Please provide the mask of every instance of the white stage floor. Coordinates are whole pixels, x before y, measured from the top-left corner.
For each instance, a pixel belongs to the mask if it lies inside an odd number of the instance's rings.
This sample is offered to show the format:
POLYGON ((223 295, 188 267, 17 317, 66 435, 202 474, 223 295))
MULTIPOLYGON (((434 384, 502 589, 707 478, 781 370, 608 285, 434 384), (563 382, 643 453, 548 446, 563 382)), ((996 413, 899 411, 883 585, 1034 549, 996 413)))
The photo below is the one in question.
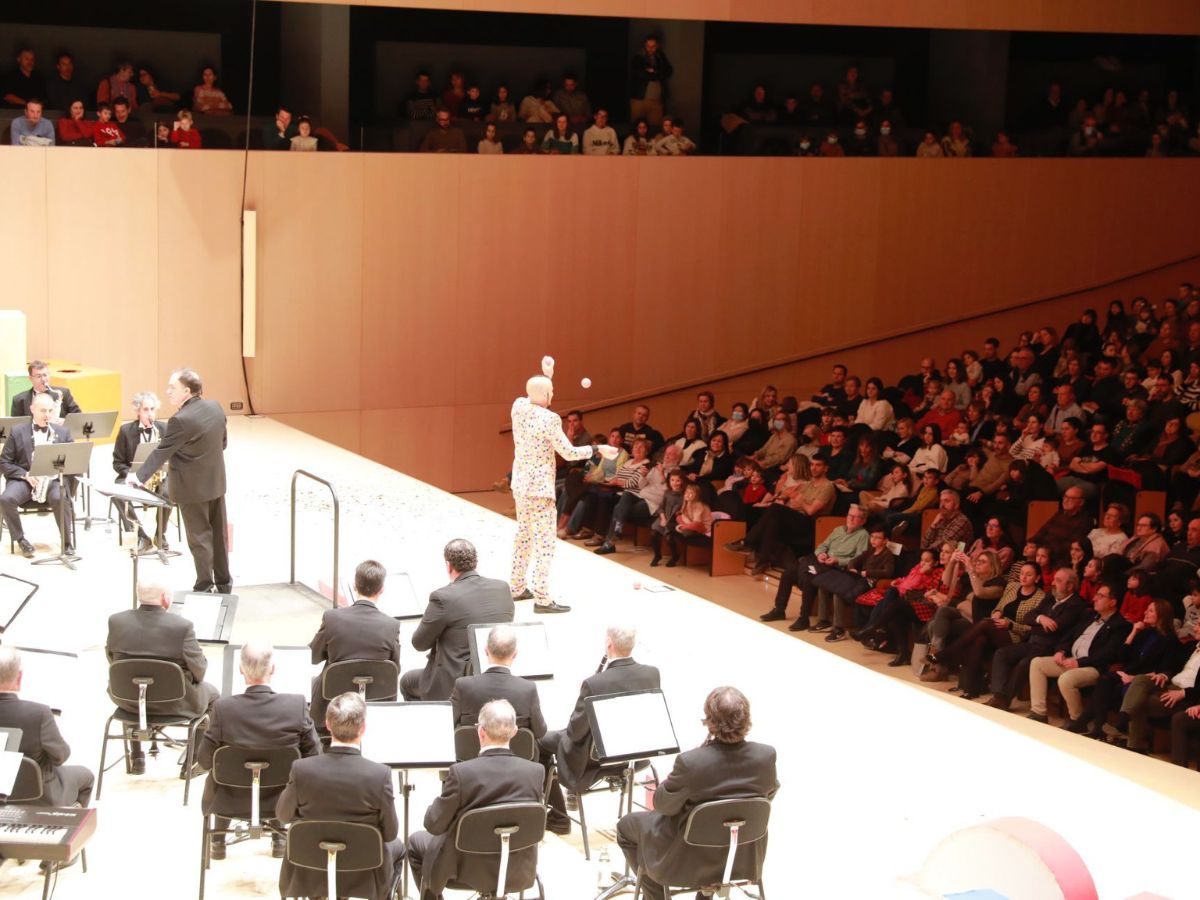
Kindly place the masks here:
MULTIPOLYGON (((940 839, 954 831, 999 816, 1027 816, 1058 830, 1082 855, 1103 898, 1125 898, 1146 890, 1177 898, 1198 896, 1194 871, 1199 775, 891 679, 681 590, 658 592, 633 589, 646 576, 560 541, 553 582, 555 595, 575 611, 546 620, 558 676, 538 684, 550 727, 561 727, 574 704, 580 680, 594 671, 603 651, 603 627, 618 620, 639 628, 638 659, 659 666, 682 747, 702 741, 701 702, 713 685, 735 684, 751 698, 755 725, 751 738, 777 746, 782 787, 774 806, 764 882, 771 897, 876 898, 892 896, 896 876, 915 871, 940 839)), ((481 573, 506 578, 513 521, 268 419, 230 419, 228 508, 234 527, 233 572, 236 586, 288 580, 289 479, 301 467, 335 483, 341 502, 341 566, 344 574, 368 556, 410 573, 421 597, 445 581, 440 549, 452 537, 467 537, 479 548, 481 573)), ((79 571, 31 564, 0 549, 0 571, 40 583, 39 592, 4 637, 5 642, 81 653, 75 700, 60 719, 76 762, 96 769, 107 703, 103 651, 107 616, 130 605, 130 558, 102 526, 79 534, 79 571)), ((199 783, 186 810, 171 752, 150 763, 149 775, 135 779, 114 768, 107 777, 86 876, 77 866, 61 874, 55 896, 64 899, 152 892, 174 898, 194 895, 199 870, 199 783)), ((265 842, 238 845, 209 871, 208 897, 274 897, 278 868, 265 842)), ((298 579, 312 586, 332 578, 331 512, 322 487, 300 482, 298 579)), ((548 835, 539 865, 550 900, 582 900, 596 893, 597 869, 584 862, 577 833, 564 840, 548 835)), ((315 627, 314 614, 236 630, 235 639, 255 637, 281 644, 307 643, 315 627)), ((11 860, 0 869, 0 898, 40 896, 41 881, 34 862, 18 868, 11 860)), ((176 589, 190 588, 193 572, 187 552, 166 566, 143 559, 142 574, 176 589)), ((411 818, 415 829, 438 786, 430 773, 418 777, 411 818)), ((615 795, 588 799, 589 819, 596 828, 612 829, 615 795)), ((29 521, 28 534, 44 550, 54 545, 53 519, 29 521)), ((108 472, 109 447, 97 447, 92 471, 108 472)), ((211 654, 209 680, 219 684, 219 655, 211 654)), ((403 666, 420 665, 418 655, 408 647, 403 666)), ((529 603, 521 603, 517 619, 534 619, 529 603)), ((593 833, 593 858, 607 838, 593 833)))

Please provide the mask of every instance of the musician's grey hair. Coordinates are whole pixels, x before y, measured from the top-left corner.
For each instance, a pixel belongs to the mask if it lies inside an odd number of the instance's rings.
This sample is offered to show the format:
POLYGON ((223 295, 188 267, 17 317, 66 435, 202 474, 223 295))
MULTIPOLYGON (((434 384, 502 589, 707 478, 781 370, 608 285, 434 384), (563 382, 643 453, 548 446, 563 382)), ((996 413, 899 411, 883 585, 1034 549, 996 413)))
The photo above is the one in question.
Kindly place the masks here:
POLYGON ((39 405, 44 406, 53 407, 56 401, 51 398, 48 392, 35 393, 31 401, 31 407, 39 405))
POLYGON ((132 407, 135 412, 139 411, 143 405, 148 405, 158 409, 161 405, 160 400, 154 392, 148 391, 143 391, 135 394, 132 399, 132 407))
POLYGON ((472 543, 465 539, 458 538, 452 540, 445 545, 444 552, 444 559, 455 571, 461 574, 475 569, 477 565, 477 554, 476 549, 472 543))
POLYGON ((356 692, 347 692, 337 696, 330 701, 326 714, 326 726, 334 738, 343 743, 351 743, 357 740, 364 726, 366 706, 363 698, 356 692))
POLYGON ((0 687, 5 689, 14 687, 22 670, 20 652, 14 647, 0 647, 0 687))
POLYGON ((137 595, 140 604, 153 605, 162 605, 162 597, 167 591, 165 586, 156 582, 139 582, 137 589, 137 595))
POLYGON ((509 701, 502 699, 496 699, 485 704, 480 711, 478 718, 478 726, 491 741, 508 743, 517 732, 516 715, 514 709, 509 701))
POLYGON ((240 651, 240 668, 247 682, 264 682, 270 675, 273 663, 273 647, 268 644, 257 642, 247 642, 240 651))
POLYGON ((622 656, 627 656, 631 654, 635 646, 637 633, 636 628, 626 625, 610 625, 605 632, 612 645, 614 651, 622 656))
POLYGON ((517 650, 517 640, 515 631, 507 625, 497 625, 490 630, 486 646, 488 656, 495 661, 511 661, 517 650))

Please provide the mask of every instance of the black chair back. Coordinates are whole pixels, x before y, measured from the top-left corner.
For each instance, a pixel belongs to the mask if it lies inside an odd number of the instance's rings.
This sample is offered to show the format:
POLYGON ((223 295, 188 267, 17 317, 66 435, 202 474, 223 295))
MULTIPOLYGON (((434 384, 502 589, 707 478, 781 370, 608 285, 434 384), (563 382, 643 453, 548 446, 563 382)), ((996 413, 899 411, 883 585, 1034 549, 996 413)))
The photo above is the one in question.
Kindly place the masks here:
POLYGON ((212 777, 216 783, 225 787, 248 789, 252 787, 255 768, 260 772, 259 783, 261 789, 284 787, 288 782, 292 765, 300 756, 299 748, 293 747, 269 749, 255 748, 244 748, 231 745, 218 747, 213 756, 212 777))
POLYGON ((761 797, 710 801, 698 805, 692 809, 687 818, 683 835, 685 843, 691 846, 711 848, 729 848, 731 828, 733 823, 741 823, 738 827, 737 847, 759 841, 767 834, 771 805, 768 799, 761 797))
POLYGON ((109 668, 109 693, 112 700, 138 704, 141 684, 146 686, 145 699, 147 704, 160 703, 175 703, 186 696, 186 682, 182 668, 176 663, 163 660, 144 658, 132 658, 113 661, 109 668))
POLYGON ((366 701, 394 700, 398 694, 399 669, 392 660, 345 660, 326 667, 322 677, 322 696, 328 701, 343 693, 352 692, 363 694, 366 701))
MULTIPOLYGON (((472 759, 479 755, 480 747, 476 725, 461 725, 456 727, 454 737, 457 762, 472 759)), ((538 742, 529 728, 519 728, 510 743, 510 749, 514 755, 520 758, 535 762, 539 760, 538 742)))
POLYGON ((336 870, 340 872, 353 872, 373 870, 383 865, 384 859, 383 839, 378 829, 367 824, 319 820, 300 820, 292 823, 288 829, 286 857, 293 865, 307 869, 327 871, 328 853, 320 844, 341 844, 345 847, 336 854, 336 870))
POLYGON ((43 799, 44 787, 42 773, 37 763, 29 757, 23 757, 20 762, 16 779, 11 794, 6 798, 6 802, 15 804, 36 803, 43 799))
MULTIPOLYGON (((537 846, 544 837, 546 810, 544 804, 533 802, 497 804, 468 811, 458 821, 455 834, 455 847, 461 853, 483 855, 500 855, 502 840, 498 829, 512 829, 509 841, 510 853, 537 846)), ((510 886, 509 890, 520 890, 510 886)))

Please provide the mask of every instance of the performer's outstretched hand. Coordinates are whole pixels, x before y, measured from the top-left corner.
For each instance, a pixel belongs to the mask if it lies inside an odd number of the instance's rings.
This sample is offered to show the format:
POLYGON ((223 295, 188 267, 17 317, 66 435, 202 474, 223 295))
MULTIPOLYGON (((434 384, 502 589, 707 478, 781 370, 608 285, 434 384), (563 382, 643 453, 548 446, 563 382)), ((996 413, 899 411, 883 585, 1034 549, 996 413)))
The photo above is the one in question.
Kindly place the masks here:
POLYGON ((621 448, 606 444, 601 444, 596 447, 597 452, 606 459, 615 459, 621 451, 621 448))
POLYGON ((541 367, 544 376, 552 379, 554 374, 555 359, 551 356, 547 355, 542 358, 541 367))

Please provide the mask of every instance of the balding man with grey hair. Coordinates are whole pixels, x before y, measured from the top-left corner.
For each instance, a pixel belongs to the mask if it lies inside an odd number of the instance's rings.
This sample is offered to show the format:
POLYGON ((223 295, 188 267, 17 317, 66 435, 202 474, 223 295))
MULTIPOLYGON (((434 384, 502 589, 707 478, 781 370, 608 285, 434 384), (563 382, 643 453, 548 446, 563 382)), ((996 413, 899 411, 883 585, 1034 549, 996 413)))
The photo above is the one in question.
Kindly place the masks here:
POLYGON ((536 683, 512 674, 512 667, 517 655, 517 641, 514 629, 506 625, 497 625, 490 630, 486 646, 488 666, 482 674, 461 677, 456 680, 450 697, 456 726, 477 724, 481 709, 492 699, 505 699, 515 710, 518 727, 530 728, 535 738, 540 738, 546 733, 547 727, 542 713, 536 683))
MULTIPOLYGON (((313 722, 309 716, 307 698, 298 694, 276 694, 269 685, 274 672, 273 647, 264 643, 248 642, 240 649, 239 667, 246 684, 245 693, 219 698, 213 705, 210 723, 197 751, 197 757, 202 767, 211 769, 216 751, 223 746, 271 749, 296 748, 303 758, 320 753, 320 745, 313 722)), ((227 830, 231 818, 248 818, 251 812, 249 791, 221 786, 210 773, 206 782, 202 802, 202 814, 215 816, 215 830, 227 830)), ((218 860, 225 858, 225 835, 219 834, 210 838, 210 858, 218 860)), ((269 815, 283 789, 278 788, 261 791, 261 807, 269 815)), ((272 856, 284 858, 286 839, 282 833, 272 834, 272 856)))
MULTIPOLYGON (((117 475, 116 483, 125 483, 132 466, 134 457, 140 444, 161 442, 167 430, 166 423, 155 420, 160 403, 158 398, 153 392, 143 391, 135 394, 132 400, 134 419, 122 425, 118 432, 113 448, 112 465, 117 475)), ((137 526, 139 552, 149 552, 152 548, 152 542, 138 521, 129 502, 118 501, 117 507, 123 531, 130 533, 137 526)), ((155 542, 161 550, 170 549, 165 536, 171 510, 169 506, 160 508, 157 512, 158 525, 155 542)), ((164 476, 155 487, 155 494, 167 498, 167 480, 164 476)))
MULTIPOLYGON (((365 759, 361 753, 361 741, 366 728, 366 703, 355 691, 334 696, 326 709, 325 724, 331 735, 331 745, 326 753, 295 761, 289 780, 276 805, 276 816, 283 823, 310 820, 363 823, 378 829, 384 842, 383 865, 363 871, 338 873, 338 895, 384 900, 393 879, 394 867, 400 864, 404 854, 393 794, 391 770, 385 765, 365 759)), ((279 888, 281 897, 325 897, 327 888, 325 871, 295 867, 285 858, 280 871, 279 888)))
MULTIPOLYGON (((534 599, 536 613, 559 613, 569 611, 569 607, 555 602, 550 596, 549 578, 554 552, 556 532, 555 485, 555 453, 567 462, 587 460, 596 451, 590 446, 575 447, 564 434, 560 417, 549 410, 553 397, 553 359, 547 356, 543 361, 543 375, 531 377, 526 384, 526 396, 518 397, 512 405, 511 416, 514 450, 511 485, 516 510, 517 530, 514 544, 510 588, 515 599, 534 599)), ((598 450, 615 458, 618 450, 603 444, 598 450)))
MULTIPOLYGON (((173 702, 150 702, 147 707, 150 713, 196 717, 209 712, 219 693, 216 687, 204 681, 207 661, 195 635, 192 623, 181 615, 168 615, 172 594, 163 584, 143 582, 138 585, 139 608, 117 613, 109 617, 106 655, 109 663, 119 660, 149 658, 174 662, 184 671, 184 698, 173 702)), ((130 740, 132 774, 144 774, 145 760, 139 740, 130 740)), ((120 708, 137 713, 137 702, 115 701, 120 708)))
POLYGON ((446 544, 443 555, 450 583, 432 593, 422 618, 412 638, 412 646, 419 651, 429 651, 425 668, 408 670, 401 678, 400 689, 405 701, 443 701, 450 698, 456 680, 467 674, 470 664, 469 627, 474 624, 504 623, 513 621, 515 607, 508 585, 501 580, 483 577, 476 571, 477 555, 474 545, 465 539, 457 538, 446 544))
POLYGON ((70 755, 70 748, 62 736, 50 708, 43 704, 18 698, 22 683, 21 653, 14 647, 0 647, 0 728, 14 728, 22 731, 18 751, 36 763, 42 774, 43 786, 42 804, 57 807, 77 806, 89 806, 94 780, 93 773, 85 767, 64 765, 70 755))
POLYGON ((547 767, 556 760, 558 776, 549 796, 550 811, 546 828, 561 834, 569 833, 570 824, 559 782, 573 795, 585 790, 595 781, 600 767, 591 754, 593 739, 586 711, 586 701, 589 697, 603 695, 660 688, 660 673, 656 667, 637 663, 632 657, 637 635, 636 629, 631 625, 620 623, 611 625, 606 629, 604 661, 599 671, 582 682, 578 700, 565 729, 548 732, 539 742, 543 765, 547 767))
MULTIPOLYGON (((429 806, 424 821, 424 829, 409 836, 409 863, 422 900, 437 900, 447 884, 458 876, 463 860, 451 837, 461 816, 471 810, 503 803, 542 803, 543 768, 537 764, 514 756, 508 745, 517 729, 517 714, 507 700, 498 699, 485 704, 479 712, 477 732, 481 748, 478 758, 453 764, 447 772, 441 795, 429 806)), ((512 853, 509 863, 508 884, 532 882, 537 862, 537 845, 512 853)), ((474 872, 481 864, 492 867, 483 876, 494 884, 498 876, 498 857, 476 858, 470 864, 474 872)))

